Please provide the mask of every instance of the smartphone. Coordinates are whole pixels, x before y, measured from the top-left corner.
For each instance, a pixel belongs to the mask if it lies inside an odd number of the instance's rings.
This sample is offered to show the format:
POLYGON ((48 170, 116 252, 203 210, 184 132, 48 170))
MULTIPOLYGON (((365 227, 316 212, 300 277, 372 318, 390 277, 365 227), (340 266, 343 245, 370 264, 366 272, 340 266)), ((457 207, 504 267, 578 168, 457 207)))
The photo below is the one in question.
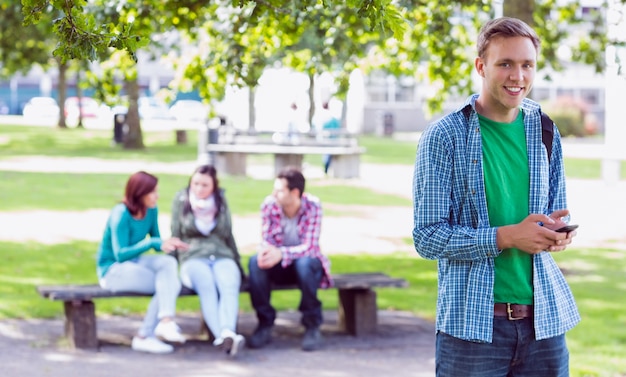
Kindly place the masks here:
POLYGON ((572 231, 578 228, 580 226, 578 225, 568 225, 566 226, 565 226, 555 230, 556 232, 567 233, 572 231))

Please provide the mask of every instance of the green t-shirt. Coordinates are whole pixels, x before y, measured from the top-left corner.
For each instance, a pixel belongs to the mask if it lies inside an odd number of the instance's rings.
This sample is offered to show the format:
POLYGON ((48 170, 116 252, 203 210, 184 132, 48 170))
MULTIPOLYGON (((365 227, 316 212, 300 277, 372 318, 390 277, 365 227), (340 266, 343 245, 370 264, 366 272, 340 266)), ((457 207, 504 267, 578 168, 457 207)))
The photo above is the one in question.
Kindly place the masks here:
MULTIPOLYGON (((489 219, 491 226, 503 226, 517 223, 523 220, 529 213, 529 175, 528 160, 523 115, 521 108, 517 119, 511 123, 501 123, 493 121, 479 115, 482 141, 483 168, 489 219)), ((494 301, 498 303, 532 304, 533 300, 532 271, 532 255, 517 249, 504 249, 495 261, 494 301)))

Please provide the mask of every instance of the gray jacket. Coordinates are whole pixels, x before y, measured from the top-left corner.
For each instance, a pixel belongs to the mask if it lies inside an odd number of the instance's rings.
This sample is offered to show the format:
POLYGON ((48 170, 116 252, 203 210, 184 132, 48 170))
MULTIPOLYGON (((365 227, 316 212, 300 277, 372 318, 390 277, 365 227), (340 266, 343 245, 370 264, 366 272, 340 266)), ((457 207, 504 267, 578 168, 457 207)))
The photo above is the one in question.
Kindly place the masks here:
POLYGON ((224 198, 217 221, 215 228, 207 235, 202 234, 195 225, 194 214, 190 211, 184 215, 183 210, 188 200, 188 192, 186 188, 177 193, 173 201, 172 208, 171 231, 173 237, 177 237, 190 245, 188 251, 179 253, 179 259, 181 263, 191 258, 230 258, 236 261, 243 275, 243 271, 240 261, 240 257, 232 231, 232 226, 231 215, 227 204, 224 198))

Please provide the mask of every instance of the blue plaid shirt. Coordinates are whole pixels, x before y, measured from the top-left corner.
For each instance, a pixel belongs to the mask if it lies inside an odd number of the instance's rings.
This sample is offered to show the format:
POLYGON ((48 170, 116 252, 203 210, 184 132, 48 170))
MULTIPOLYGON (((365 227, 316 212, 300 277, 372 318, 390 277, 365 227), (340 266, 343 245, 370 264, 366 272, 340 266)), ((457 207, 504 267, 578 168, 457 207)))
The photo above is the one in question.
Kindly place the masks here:
MULTIPOLYGON (((436 330, 464 340, 482 342, 492 342, 494 299, 493 291, 494 277, 494 258, 501 253, 496 244, 496 227, 491 227, 489 222, 482 164, 482 145, 479 122, 475 107, 476 95, 472 95, 462 107, 430 125, 421 137, 417 151, 413 183, 414 201, 414 222, 413 237, 416 250, 423 258, 438 260, 438 292, 436 330), (469 118, 464 115, 462 109, 471 106, 469 118)), ((566 208, 566 193, 560 136, 555 126, 551 159, 549 165, 546 149, 542 142, 540 105, 526 98, 520 106, 523 110, 530 172, 529 213, 549 214, 555 210, 566 208)), ((543 252, 533 256, 534 324, 537 340, 553 337, 564 333, 575 326, 580 319, 573 296, 561 272, 549 252, 543 252)))

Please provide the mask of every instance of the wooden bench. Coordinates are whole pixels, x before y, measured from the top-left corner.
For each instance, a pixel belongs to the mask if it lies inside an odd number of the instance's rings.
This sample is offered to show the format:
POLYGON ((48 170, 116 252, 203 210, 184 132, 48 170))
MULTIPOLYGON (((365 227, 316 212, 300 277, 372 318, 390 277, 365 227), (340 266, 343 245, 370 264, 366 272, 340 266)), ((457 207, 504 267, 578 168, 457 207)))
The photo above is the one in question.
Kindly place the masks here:
MULTIPOLYGON (((352 335, 357 336, 376 332, 377 322, 377 312, 376 293, 372 288, 381 287, 406 287, 407 283, 404 279, 393 278, 381 273, 358 273, 354 274, 333 274, 334 286, 338 291, 339 297, 339 325, 341 329, 352 335)), ((98 285, 49 285, 36 287, 38 292, 42 297, 50 300, 63 301, 65 317, 65 334, 71 347, 86 349, 97 349, 98 345, 94 299, 138 296, 148 297, 152 295, 129 292, 113 292, 102 288, 98 285)), ((284 290, 297 289, 297 285, 281 285, 272 287, 273 290, 284 290)), ((185 296, 196 295, 193 290, 183 287, 179 296, 185 296)), ((248 292, 248 286, 245 282, 241 288, 241 292, 248 292)))

